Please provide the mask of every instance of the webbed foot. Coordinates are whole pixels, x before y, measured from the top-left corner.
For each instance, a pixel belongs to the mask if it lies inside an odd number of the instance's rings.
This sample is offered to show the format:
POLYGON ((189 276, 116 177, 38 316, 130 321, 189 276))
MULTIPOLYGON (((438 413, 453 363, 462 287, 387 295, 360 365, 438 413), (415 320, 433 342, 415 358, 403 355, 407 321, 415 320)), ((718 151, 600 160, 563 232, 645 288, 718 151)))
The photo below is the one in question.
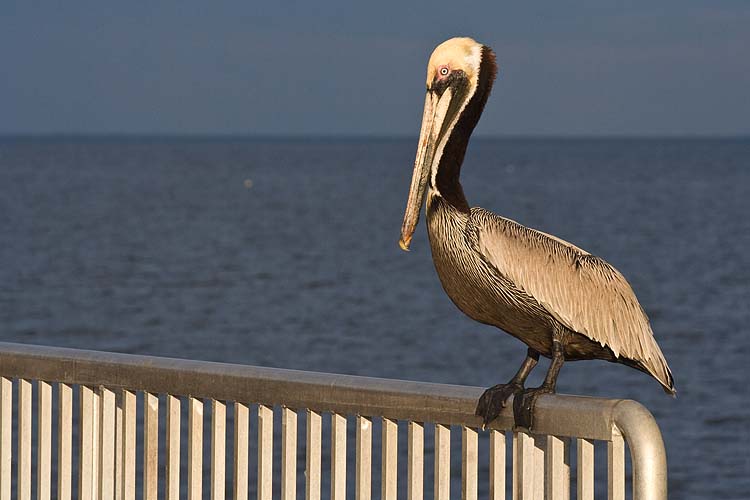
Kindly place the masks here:
POLYGON ((511 383, 505 384, 499 384, 485 390, 478 402, 475 414, 483 418, 483 428, 486 428, 494 419, 498 417, 503 408, 507 406, 507 401, 511 396, 520 394, 524 389, 521 383, 511 383))
POLYGON ((532 388, 524 390, 515 396, 513 404, 514 418, 516 427, 524 428, 528 430, 532 430, 534 410, 536 403, 538 397, 544 394, 551 394, 555 392, 552 388, 542 386, 537 388, 532 388))

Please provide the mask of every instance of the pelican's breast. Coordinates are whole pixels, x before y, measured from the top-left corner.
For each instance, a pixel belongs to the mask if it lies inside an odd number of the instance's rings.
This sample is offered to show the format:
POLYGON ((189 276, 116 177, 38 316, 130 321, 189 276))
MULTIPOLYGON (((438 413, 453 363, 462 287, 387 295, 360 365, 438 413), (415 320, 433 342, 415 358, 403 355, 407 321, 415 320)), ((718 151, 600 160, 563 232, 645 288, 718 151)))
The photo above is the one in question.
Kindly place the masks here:
POLYGON ((554 320, 535 300, 517 288, 483 260, 471 247, 470 240, 473 236, 468 213, 462 212, 451 205, 431 190, 428 194, 426 219, 434 265, 445 292, 461 311, 474 320, 501 328, 543 354, 551 352, 551 331, 554 320))

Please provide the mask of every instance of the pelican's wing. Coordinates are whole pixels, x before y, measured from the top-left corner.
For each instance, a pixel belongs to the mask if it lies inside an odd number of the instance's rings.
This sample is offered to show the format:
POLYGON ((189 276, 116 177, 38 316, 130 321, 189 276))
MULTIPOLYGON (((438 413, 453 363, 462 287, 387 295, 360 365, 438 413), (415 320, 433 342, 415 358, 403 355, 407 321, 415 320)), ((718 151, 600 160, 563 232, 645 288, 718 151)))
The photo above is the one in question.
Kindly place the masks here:
POLYGON ((601 258, 592 255, 561 239, 526 227, 480 208, 472 208, 469 226, 473 229, 470 239, 475 251, 501 274, 532 297, 554 317, 568 328, 610 348, 615 355, 640 363, 671 392, 674 392, 672 376, 665 359, 655 340, 647 317, 628 282, 617 270, 601 258))

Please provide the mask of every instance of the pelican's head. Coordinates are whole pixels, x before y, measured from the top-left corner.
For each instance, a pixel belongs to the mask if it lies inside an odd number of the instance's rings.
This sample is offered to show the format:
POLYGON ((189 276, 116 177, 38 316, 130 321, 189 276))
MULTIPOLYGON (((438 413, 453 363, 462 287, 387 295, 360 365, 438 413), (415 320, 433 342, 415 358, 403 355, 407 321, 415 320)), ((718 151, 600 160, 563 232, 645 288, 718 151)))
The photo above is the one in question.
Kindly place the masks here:
POLYGON ((458 83, 459 80, 463 80, 471 86, 476 86, 482 58, 483 45, 468 37, 458 37, 447 40, 435 48, 428 62, 426 86, 428 91, 433 90, 441 94, 449 85, 458 83))
POLYGON ((442 43, 435 48, 428 62, 426 85, 427 89, 420 135, 412 180, 399 243, 403 250, 407 251, 419 218, 419 214, 428 182, 434 189, 444 151, 451 137, 455 137, 456 152, 451 155, 451 160, 461 162, 468 138, 477 122, 487 98, 496 74, 495 56, 492 50, 470 38, 452 38, 442 43), (456 126, 460 121, 462 125, 457 130, 456 126))

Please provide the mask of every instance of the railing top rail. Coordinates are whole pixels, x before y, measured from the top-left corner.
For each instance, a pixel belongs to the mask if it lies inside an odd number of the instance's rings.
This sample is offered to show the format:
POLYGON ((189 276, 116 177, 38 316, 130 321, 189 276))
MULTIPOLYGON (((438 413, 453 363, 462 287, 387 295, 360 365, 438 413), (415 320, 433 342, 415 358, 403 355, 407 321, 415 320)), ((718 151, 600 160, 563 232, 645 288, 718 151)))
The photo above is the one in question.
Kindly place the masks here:
MULTIPOLYGON (((388 418, 479 427, 482 421, 474 415, 474 408, 483 389, 475 387, 376 378, 169 358, 0 342, 0 375, 86 385, 100 385, 159 393, 265 404, 371 416, 384 416, 388 418)), ((631 428, 630 422, 637 422, 637 426, 651 425, 659 432, 651 414, 640 404, 632 400, 606 399, 561 395, 551 395, 540 398, 535 413, 535 433, 570 436, 611 441, 613 434, 631 428)), ((508 408, 493 424, 492 428, 507 430, 513 427, 512 411, 508 408)))

